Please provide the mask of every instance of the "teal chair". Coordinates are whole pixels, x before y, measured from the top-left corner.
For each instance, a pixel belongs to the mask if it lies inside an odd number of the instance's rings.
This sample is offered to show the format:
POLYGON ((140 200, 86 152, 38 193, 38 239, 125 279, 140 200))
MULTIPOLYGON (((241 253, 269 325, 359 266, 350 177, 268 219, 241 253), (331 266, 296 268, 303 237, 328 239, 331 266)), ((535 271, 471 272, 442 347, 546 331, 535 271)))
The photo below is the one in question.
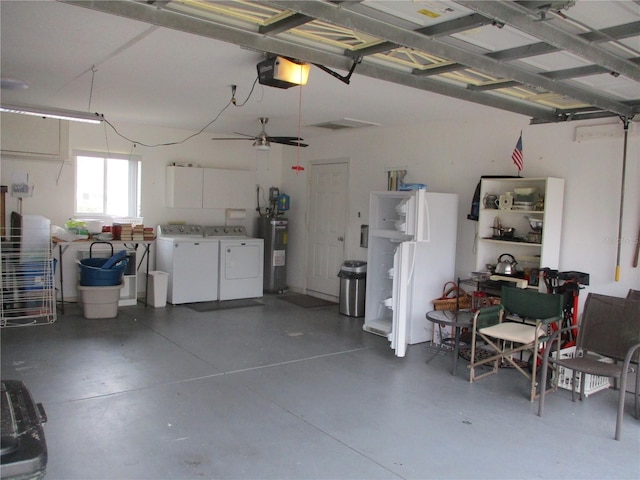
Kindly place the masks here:
POLYGON ((470 383, 498 372, 501 365, 506 363, 514 368, 528 379, 530 384, 530 402, 536 398, 538 361, 542 362, 542 347, 549 338, 554 322, 559 329, 562 319, 564 295, 541 293, 535 290, 512 287, 503 287, 501 293, 501 301, 500 305, 483 308, 477 311, 473 318, 471 347, 470 370, 470 383), (491 367, 489 371, 479 373, 475 370, 481 367, 491 367), (528 365, 524 365, 517 357, 523 358, 528 356, 528 365), (483 351, 479 351, 478 342, 487 344, 481 347, 483 351))

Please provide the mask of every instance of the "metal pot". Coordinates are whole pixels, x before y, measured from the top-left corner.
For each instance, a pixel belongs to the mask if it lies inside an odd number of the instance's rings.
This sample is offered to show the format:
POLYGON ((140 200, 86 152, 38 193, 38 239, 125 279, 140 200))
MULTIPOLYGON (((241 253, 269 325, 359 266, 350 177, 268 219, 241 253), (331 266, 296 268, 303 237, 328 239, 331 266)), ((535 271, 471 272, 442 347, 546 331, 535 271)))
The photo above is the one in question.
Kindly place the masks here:
POLYGON ((498 258, 498 262, 496 266, 495 273, 499 275, 514 275, 516 272, 516 268, 517 262, 514 257, 510 254, 504 253, 498 258), (510 257, 510 260, 503 260, 503 257, 510 257))

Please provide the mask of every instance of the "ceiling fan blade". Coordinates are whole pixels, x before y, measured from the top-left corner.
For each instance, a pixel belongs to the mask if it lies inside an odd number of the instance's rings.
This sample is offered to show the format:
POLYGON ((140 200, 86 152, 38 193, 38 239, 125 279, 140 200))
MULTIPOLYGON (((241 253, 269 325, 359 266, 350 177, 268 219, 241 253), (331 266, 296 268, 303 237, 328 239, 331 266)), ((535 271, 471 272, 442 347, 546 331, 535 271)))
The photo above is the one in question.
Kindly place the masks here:
POLYGON ((276 141, 299 141, 303 140, 303 139, 296 136, 268 136, 269 140, 276 141))
POLYGON ((224 138, 215 138, 215 137, 211 139, 214 140, 244 140, 242 141, 250 140, 254 140, 254 138, 253 137, 247 138, 226 137, 224 138))
MULTIPOLYGON (((294 140, 284 140, 280 139, 283 137, 269 137, 270 142, 273 143, 291 146, 303 147, 307 147, 309 145, 298 141, 297 137, 294 137, 294 140)), ((298 139, 301 140, 303 139, 298 139)))

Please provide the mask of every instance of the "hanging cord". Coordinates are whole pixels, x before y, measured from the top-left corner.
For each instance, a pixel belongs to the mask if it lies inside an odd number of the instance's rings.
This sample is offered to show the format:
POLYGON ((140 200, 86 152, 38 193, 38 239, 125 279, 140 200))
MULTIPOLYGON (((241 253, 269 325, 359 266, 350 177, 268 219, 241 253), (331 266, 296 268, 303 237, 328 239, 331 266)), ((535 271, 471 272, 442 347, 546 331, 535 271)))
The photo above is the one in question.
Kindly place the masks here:
POLYGON ((257 76, 247 97, 242 103, 238 104, 233 94, 228 102, 218 113, 215 117, 198 131, 181 140, 172 142, 153 144, 147 144, 130 138, 120 133, 114 125, 112 124, 105 118, 104 123, 110 126, 117 135, 126 140, 135 144, 150 148, 178 145, 183 143, 201 134, 211 125, 216 122, 226 109, 233 105, 238 107, 242 107, 246 104, 253 94, 258 78, 257 76))
POLYGON ((89 100, 87 112, 91 112, 91 107, 93 90, 94 84, 95 74, 97 70, 97 69, 94 64, 91 67, 92 76, 91 74, 91 80, 89 96, 89 100))
POLYGON ((296 175, 300 175, 298 174, 305 169, 300 164, 300 158, 301 148, 300 144, 301 138, 301 119, 302 97, 302 85, 299 86, 299 95, 298 118, 298 137, 297 142, 298 140, 297 153, 297 165, 291 168, 296 171, 296 175))

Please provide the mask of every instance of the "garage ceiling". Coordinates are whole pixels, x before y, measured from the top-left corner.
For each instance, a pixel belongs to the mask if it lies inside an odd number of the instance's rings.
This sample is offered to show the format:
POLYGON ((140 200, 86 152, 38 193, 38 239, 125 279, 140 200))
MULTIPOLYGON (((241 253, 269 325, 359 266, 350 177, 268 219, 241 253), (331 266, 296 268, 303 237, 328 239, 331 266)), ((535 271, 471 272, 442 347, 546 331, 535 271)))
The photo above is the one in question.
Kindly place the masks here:
POLYGON ((351 69, 358 74, 528 116, 532 123, 556 122, 615 116, 631 119, 640 111, 640 5, 638 1, 468 1, 363 1, 335 2, 320 0, 290 1, 230 1, 210 2, 197 0, 101 1, 80 0, 62 2, 234 44, 269 55, 277 55, 313 64, 347 83, 351 69))

